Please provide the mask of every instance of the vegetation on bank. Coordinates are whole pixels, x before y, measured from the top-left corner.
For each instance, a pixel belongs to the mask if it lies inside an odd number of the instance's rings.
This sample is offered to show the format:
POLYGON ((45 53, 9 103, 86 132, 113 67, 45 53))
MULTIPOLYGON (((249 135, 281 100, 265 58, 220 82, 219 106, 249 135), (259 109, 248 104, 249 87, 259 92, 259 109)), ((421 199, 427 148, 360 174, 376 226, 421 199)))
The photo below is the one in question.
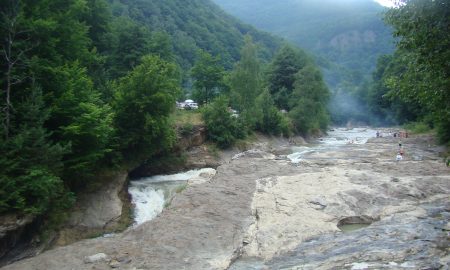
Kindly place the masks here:
POLYGON ((288 62, 271 60, 281 42, 267 34, 261 33, 225 14, 207 0, 177 1, 53 0, 4 0, 0 8, 0 58, 0 107, 1 128, 0 143, 0 214, 15 212, 22 214, 45 215, 51 212, 57 216, 74 203, 77 192, 83 191, 87 186, 94 187, 101 172, 119 169, 129 169, 171 151, 176 139, 174 126, 179 122, 186 133, 198 121, 204 121, 208 127, 210 139, 225 147, 256 130, 271 134, 307 133, 325 126, 328 117, 321 115, 320 119, 308 122, 301 108, 305 103, 324 113, 322 108, 326 95, 321 76, 310 59, 303 53, 290 47, 296 63, 292 68, 288 62), (175 100, 185 98, 186 91, 196 96, 204 106, 202 110, 203 120, 196 114, 181 120, 174 116, 175 100), (274 84, 283 69, 291 70, 287 76, 293 84, 292 91, 278 95, 283 89, 274 84), (278 105, 277 95, 287 100, 288 108, 278 105), (235 117, 229 107, 238 110, 239 116, 235 117), (321 95, 314 94, 316 87, 321 95), (302 80, 312 81, 312 86, 302 80), (302 121, 292 121, 301 116, 302 121))
POLYGON ((450 143, 450 38, 448 34, 450 1, 446 0, 433 1, 403 0, 399 7, 389 10, 385 16, 386 22, 394 28, 394 36, 398 38, 397 49, 394 54, 381 57, 378 61, 377 68, 373 76, 373 82, 368 93, 368 102, 371 110, 392 122, 406 123, 411 122, 421 122, 422 124, 415 124, 415 129, 424 130, 427 126, 436 129, 441 142, 450 143))

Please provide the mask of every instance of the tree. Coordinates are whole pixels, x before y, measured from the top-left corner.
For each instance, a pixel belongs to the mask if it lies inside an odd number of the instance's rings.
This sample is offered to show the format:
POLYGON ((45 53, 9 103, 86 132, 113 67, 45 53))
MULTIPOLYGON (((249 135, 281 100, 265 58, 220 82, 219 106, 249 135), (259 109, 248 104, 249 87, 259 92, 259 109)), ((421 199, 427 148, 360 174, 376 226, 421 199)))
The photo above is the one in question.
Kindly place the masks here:
POLYGON ((262 79, 261 64, 257 56, 257 48, 250 37, 246 35, 245 44, 241 51, 241 60, 237 63, 230 76, 230 80, 232 104, 241 112, 241 116, 245 118, 247 123, 253 128, 256 121, 256 112, 255 103, 257 96, 262 92, 262 79))
POLYGON ((256 108, 258 108, 258 119, 256 124, 256 128, 260 131, 264 133, 274 135, 278 135, 282 134, 288 137, 291 133, 290 121, 279 111, 275 105, 272 97, 269 91, 266 87, 256 100, 256 108))
POLYGON ((151 35, 149 30, 126 18, 121 17, 116 19, 115 19, 112 25, 112 33, 109 57, 107 62, 110 75, 112 79, 115 79, 124 76, 129 71, 141 63, 139 62, 143 56, 150 53, 150 49, 151 35))
POLYGON ((203 51, 199 51, 198 59, 191 71, 191 74, 194 80, 194 98, 201 104, 207 104, 220 92, 220 88, 223 84, 224 68, 220 64, 220 59, 218 56, 214 57, 207 52, 203 51))
POLYGON ((64 187, 63 181, 59 176, 63 168, 62 157, 65 152, 67 152, 67 148, 51 142, 49 133, 43 126, 49 114, 48 110, 44 109, 44 104, 42 98, 42 93, 39 88, 32 88, 30 97, 16 108, 20 113, 21 117, 19 126, 17 126, 13 135, 6 139, 0 138, 0 179, 0 213, 12 211, 17 211, 21 213, 42 214, 59 198, 68 195, 64 187))
POLYGON ((120 145, 118 150, 122 153, 126 160, 136 161, 140 161, 171 147, 174 143, 175 135, 173 130, 169 124, 168 116, 175 106, 175 97, 179 91, 179 74, 176 65, 165 61, 156 56, 150 55, 142 57, 141 64, 137 66, 117 83, 113 106, 115 112, 114 123, 117 130, 117 139, 120 145))
POLYGON ((112 123, 113 114, 110 107, 102 102, 99 94, 95 89, 92 81, 87 74, 87 70, 75 62, 61 67, 60 70, 54 72, 55 77, 64 91, 55 97, 52 107, 50 118, 47 122, 47 126, 54 130, 52 137, 57 141, 71 146, 71 151, 64 156, 64 179, 70 181, 85 182, 90 177, 106 154, 112 151, 110 145, 114 131, 112 123))
POLYGON ((0 66, 4 71, 5 76, 1 94, 3 103, 1 110, 3 129, 3 135, 7 140, 10 134, 12 114, 14 109, 12 93, 14 85, 21 83, 27 76, 20 72, 20 67, 23 68, 27 63, 26 56, 26 52, 32 48, 32 44, 26 44, 27 38, 28 40, 27 30, 23 28, 23 11, 21 10, 19 0, 6 0, 0 9, 0 35, 3 37, 0 43, 2 47, 0 54, 5 62, 0 66))
POLYGON ((220 148, 226 148, 230 146, 238 139, 245 138, 247 131, 240 119, 232 116, 228 109, 228 100, 224 96, 220 96, 207 106, 206 107, 203 112, 203 118, 205 122, 207 129, 207 133, 208 139, 216 143, 220 148))
POLYGON ((289 106, 293 109, 289 113, 298 132, 305 135, 318 132, 320 130, 326 130, 327 126, 329 122, 329 118, 326 107, 329 99, 329 91, 322 79, 322 75, 318 69, 311 65, 308 65, 298 72, 295 77, 294 88, 289 106))
POLYGON ((278 108, 284 109, 288 109, 288 101, 292 92, 294 87, 295 75, 300 70, 309 62, 307 55, 302 51, 296 49, 289 45, 284 45, 276 54, 270 66, 268 77, 270 92, 274 97, 275 102, 278 108))
POLYGON ((450 24, 450 1, 446 0, 425 1, 417 0, 402 0, 399 7, 388 11, 385 17, 386 22, 394 27, 394 36, 398 37, 397 50, 407 54, 406 70, 399 77, 390 77, 387 82, 392 93, 404 100, 413 99, 426 107, 438 128, 443 141, 450 142, 450 107, 449 103, 450 97, 450 37, 447 32, 450 24))

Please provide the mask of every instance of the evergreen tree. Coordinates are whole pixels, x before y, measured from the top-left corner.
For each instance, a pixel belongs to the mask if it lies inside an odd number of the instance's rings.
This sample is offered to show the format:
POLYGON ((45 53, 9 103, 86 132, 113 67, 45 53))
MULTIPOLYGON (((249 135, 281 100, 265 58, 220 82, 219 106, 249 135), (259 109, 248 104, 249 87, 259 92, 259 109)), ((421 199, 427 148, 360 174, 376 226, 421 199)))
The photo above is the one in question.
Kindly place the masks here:
MULTIPOLYGON (((43 126, 50 112, 44 108, 41 91, 37 88, 32 88, 30 97, 23 103, 17 106, 15 110, 20 111, 20 119, 16 119, 18 123, 10 137, 0 139, 0 180, 0 214, 6 212, 17 211, 21 213, 42 214, 59 198, 66 195, 63 182, 59 176, 63 168, 62 156, 68 150, 59 144, 55 144, 51 142, 49 133, 43 126)), ((70 205, 69 201, 65 202, 70 205)))

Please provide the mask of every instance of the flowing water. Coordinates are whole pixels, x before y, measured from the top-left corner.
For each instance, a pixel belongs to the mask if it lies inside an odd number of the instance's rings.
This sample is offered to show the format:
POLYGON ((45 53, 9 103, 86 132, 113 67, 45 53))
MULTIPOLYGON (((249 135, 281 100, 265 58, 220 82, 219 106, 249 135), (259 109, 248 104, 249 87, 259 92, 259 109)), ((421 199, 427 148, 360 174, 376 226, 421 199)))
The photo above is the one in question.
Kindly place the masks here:
MULTIPOLYGON (((320 138, 312 144, 307 146, 298 146, 292 147, 292 153, 286 157, 291 160, 292 163, 297 164, 304 160, 308 159, 309 154, 317 152, 323 152, 327 151, 341 147, 345 145, 358 144, 365 144, 368 139, 376 137, 376 132, 378 131, 368 128, 337 128, 329 131, 327 136, 320 138)), ((335 157, 330 157, 333 159, 335 157)))
MULTIPOLYGON (((376 132, 378 131, 368 128, 337 128, 329 131, 327 135, 319 139, 315 142, 306 146, 295 146, 291 148, 292 153, 286 157, 294 164, 297 164, 304 160, 315 159, 312 154, 319 152, 325 152, 341 148, 347 145, 356 144, 365 144, 368 140, 368 139, 376 137, 376 132)), ((270 269, 264 266, 264 261, 259 258, 240 258, 233 263, 227 270, 233 270, 270 269)), ((368 226, 367 224, 352 224, 350 225, 343 225, 341 230, 346 233, 351 233, 368 226)), ((336 159, 336 157, 330 157, 330 159, 336 159)))
POLYGON ((132 198, 132 203, 134 206, 134 220, 136 225, 151 220, 161 213, 167 203, 169 203, 176 194, 177 193, 182 191, 187 185, 187 181, 196 178, 207 178, 204 180, 207 180, 215 174, 215 170, 210 168, 205 168, 198 170, 193 170, 186 172, 170 175, 159 175, 133 180, 131 182, 128 190, 132 198))

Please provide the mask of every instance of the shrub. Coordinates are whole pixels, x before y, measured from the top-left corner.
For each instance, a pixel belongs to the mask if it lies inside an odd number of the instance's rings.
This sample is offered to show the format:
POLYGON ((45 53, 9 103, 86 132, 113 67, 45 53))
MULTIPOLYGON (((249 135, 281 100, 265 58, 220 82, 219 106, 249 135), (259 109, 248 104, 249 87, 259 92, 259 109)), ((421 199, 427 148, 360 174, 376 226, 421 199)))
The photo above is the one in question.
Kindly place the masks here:
POLYGON ((204 108, 203 112, 203 116, 207 129, 207 135, 208 139, 214 142, 221 148, 226 148, 232 145, 237 139, 244 138, 247 134, 247 129, 242 121, 238 118, 232 116, 228 110, 228 100, 224 97, 219 97, 213 102, 204 108))

